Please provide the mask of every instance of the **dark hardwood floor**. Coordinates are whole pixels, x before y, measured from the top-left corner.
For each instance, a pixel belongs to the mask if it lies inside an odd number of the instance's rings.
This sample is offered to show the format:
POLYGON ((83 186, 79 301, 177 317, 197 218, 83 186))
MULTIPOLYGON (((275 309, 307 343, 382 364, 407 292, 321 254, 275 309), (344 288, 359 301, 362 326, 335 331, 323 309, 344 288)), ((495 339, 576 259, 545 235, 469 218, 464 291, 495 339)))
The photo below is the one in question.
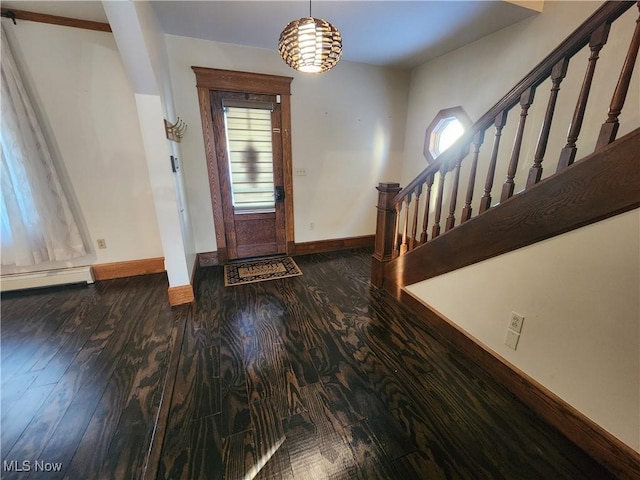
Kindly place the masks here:
POLYGON ((154 275, 102 282, 87 288, 68 287, 2 296, 2 478, 137 479, 415 479, 612 479, 604 469, 534 415, 472 363, 438 341, 418 319, 383 292, 369 286, 370 251, 356 250, 296 257, 304 276, 228 288, 224 288, 221 267, 202 268, 197 274, 197 305, 171 309, 167 303, 165 275, 154 275), (60 464, 60 472, 36 472, 36 466, 53 468, 60 464))

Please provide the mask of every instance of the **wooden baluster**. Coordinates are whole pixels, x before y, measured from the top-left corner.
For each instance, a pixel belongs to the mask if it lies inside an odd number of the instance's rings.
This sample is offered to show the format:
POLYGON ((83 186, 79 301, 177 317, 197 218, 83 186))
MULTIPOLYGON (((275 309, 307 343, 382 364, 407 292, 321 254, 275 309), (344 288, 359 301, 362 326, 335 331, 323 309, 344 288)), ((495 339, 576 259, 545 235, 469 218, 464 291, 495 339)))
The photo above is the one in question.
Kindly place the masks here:
POLYGON ((469 152, 469 145, 465 145, 461 150, 458 156, 454 169, 454 177, 451 195, 450 206, 449 211, 449 215, 446 222, 445 231, 449 231, 451 229, 455 226, 455 213, 457 201, 461 164, 463 160, 469 152))
POLYGON ((412 231, 411 235, 409 239, 409 251, 415 248, 417 244, 416 238, 417 234, 417 230, 419 207, 419 202, 422 191, 422 183, 416 188, 416 194, 413 214, 412 227, 412 231))
POLYGON ((400 256, 400 240, 399 231, 400 217, 403 204, 402 202, 395 205, 396 214, 394 234, 394 257, 400 256))
POLYGON ((500 113, 496 116, 495 123, 496 132, 495 134, 492 154, 486 179, 484 193, 480 203, 480 213, 482 213, 490 208, 491 202, 491 192, 493 185, 500 141, 502 133, 502 130, 506 122, 507 114, 506 110, 500 113))
POLYGON ((464 207, 462 213, 461 223, 463 223, 470 219, 472 212, 472 204, 475 185, 477 166, 480 149, 484 141, 484 130, 480 130, 474 135, 473 142, 474 147, 473 154, 473 158, 470 173, 466 198, 464 207))
POLYGON ((541 130, 536 148, 533 165, 530 169, 527 181, 526 188, 528 188, 539 182, 541 178, 543 170, 542 164, 546 150, 557 99, 561 82, 566 76, 569 60, 566 58, 556 64, 552 69, 551 77, 552 85, 550 96, 541 130))
POLYGON ((520 98, 520 102, 521 110, 519 123, 508 169, 506 180, 503 186, 501 197, 501 202, 503 202, 512 196, 515 188, 514 178, 516 174, 519 160, 525 125, 529 109, 534 100, 535 88, 531 87, 522 94, 520 98))
POLYGON ((408 232, 409 218, 409 214, 411 198, 411 194, 405 197, 403 204, 404 213, 403 224, 402 243, 400 247, 400 251, 399 253, 402 257, 408 250, 407 240, 408 232))
POLYGON ((581 128, 583 121, 591 85, 597 61, 599 57, 599 52, 606 43, 611 24, 602 24, 591 36, 589 44, 591 52, 588 63, 587 69, 571 124, 569 130, 566 146, 562 149, 556 172, 560 172, 570 165, 574 162, 577 150, 576 144, 581 128))
MULTIPOLYGON (((640 16, 636 21, 635 29, 620 76, 613 95, 607 119, 601 128, 596 146, 597 150, 607 145, 615 140, 618 132, 619 124, 618 118, 624 105, 630 82, 640 46, 640 16)), ((636 4, 640 10, 640 2, 636 4)))
POLYGON ((430 208, 431 192, 434 181, 434 174, 432 174, 427 177, 426 181, 427 189, 425 203, 425 207, 423 215, 423 222, 422 231, 420 239, 420 243, 423 244, 427 242, 428 238, 427 229, 428 229, 429 215, 430 208))
POLYGON ((375 241, 374 250, 371 267, 371 279, 373 284, 378 287, 382 287, 384 280, 384 265, 396 256, 395 249, 397 222, 397 210, 393 204, 393 200, 400 190, 399 183, 379 183, 378 188, 378 197, 375 241))
POLYGON ((440 176, 437 189, 436 206, 434 220, 434 224, 432 230, 432 239, 433 239, 439 236, 441 228, 440 226, 443 198, 444 186, 448 167, 443 164, 440 170, 440 176))

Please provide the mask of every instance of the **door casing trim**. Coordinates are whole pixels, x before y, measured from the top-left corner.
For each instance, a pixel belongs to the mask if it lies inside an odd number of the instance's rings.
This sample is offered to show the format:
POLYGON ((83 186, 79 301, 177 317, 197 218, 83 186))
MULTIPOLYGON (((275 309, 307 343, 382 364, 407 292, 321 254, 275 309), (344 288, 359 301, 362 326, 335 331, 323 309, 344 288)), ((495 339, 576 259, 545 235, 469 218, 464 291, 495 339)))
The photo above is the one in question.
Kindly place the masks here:
POLYGON ((283 174, 285 193, 285 221, 286 253, 290 255, 290 247, 295 245, 294 234, 293 191, 291 141, 291 99, 290 84, 294 77, 289 77, 191 66, 195 74, 199 102, 213 214, 219 263, 226 263, 228 259, 225 225, 223 215, 221 192, 219 188, 220 182, 217 163, 217 149, 226 147, 222 145, 216 145, 213 129, 212 108, 210 96, 210 90, 259 94, 280 95, 282 125, 281 130, 283 174))

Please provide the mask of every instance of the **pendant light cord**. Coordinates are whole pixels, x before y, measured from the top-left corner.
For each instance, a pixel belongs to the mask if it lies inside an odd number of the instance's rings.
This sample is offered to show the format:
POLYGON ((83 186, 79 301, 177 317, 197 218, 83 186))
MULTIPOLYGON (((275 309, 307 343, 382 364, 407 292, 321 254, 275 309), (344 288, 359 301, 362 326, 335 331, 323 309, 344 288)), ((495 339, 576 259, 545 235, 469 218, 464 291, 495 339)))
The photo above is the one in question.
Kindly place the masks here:
POLYGON ((309 0, 309 17, 312 17, 311 4, 311 0, 309 0))

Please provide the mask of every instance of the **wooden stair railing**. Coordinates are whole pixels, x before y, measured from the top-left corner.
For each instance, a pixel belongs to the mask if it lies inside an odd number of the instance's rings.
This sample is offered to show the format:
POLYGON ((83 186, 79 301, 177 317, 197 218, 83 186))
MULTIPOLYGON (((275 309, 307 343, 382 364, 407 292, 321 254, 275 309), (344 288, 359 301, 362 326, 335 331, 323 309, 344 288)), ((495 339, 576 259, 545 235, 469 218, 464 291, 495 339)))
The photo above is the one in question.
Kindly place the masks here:
MULTIPOLYGON (((575 162, 578 149, 577 144, 583 122, 598 58, 606 42, 612 23, 635 4, 640 11, 640 2, 610 2, 605 3, 502 98, 450 147, 403 189, 396 183, 381 183, 377 188, 379 192, 376 238, 372 267, 372 283, 379 287, 385 287, 385 278, 393 277, 392 294, 405 285, 402 272, 410 262, 401 260, 448 232, 461 227, 470 220, 482 217, 487 212, 503 205, 513 197, 522 195, 539 184, 542 178, 543 166, 561 84, 566 75, 570 60, 587 45, 590 51, 587 67, 569 128, 566 144, 560 153, 555 175, 562 173, 575 162), (537 87, 551 79, 551 86, 533 160, 522 192, 516 194, 515 180, 520 162, 520 155, 529 110, 533 103, 537 87), (493 192, 501 138, 510 111, 519 105, 520 109, 514 143, 509 160, 506 178, 501 188, 498 205, 494 203, 493 192), (493 126, 494 132, 486 178, 477 213, 473 211, 474 198, 480 153, 493 126), (467 188, 464 203, 458 216, 458 199, 463 165, 467 188), (447 216, 443 223, 443 207, 447 216), (417 231, 420 218, 422 230, 417 231), (389 267, 395 268, 396 272, 389 272, 389 267)), ((640 18, 638 18, 605 121, 601 128, 596 145, 596 153, 616 141, 619 125, 619 119, 629 87, 640 44, 640 18)), ((638 134, 630 140, 637 143, 638 134)))

